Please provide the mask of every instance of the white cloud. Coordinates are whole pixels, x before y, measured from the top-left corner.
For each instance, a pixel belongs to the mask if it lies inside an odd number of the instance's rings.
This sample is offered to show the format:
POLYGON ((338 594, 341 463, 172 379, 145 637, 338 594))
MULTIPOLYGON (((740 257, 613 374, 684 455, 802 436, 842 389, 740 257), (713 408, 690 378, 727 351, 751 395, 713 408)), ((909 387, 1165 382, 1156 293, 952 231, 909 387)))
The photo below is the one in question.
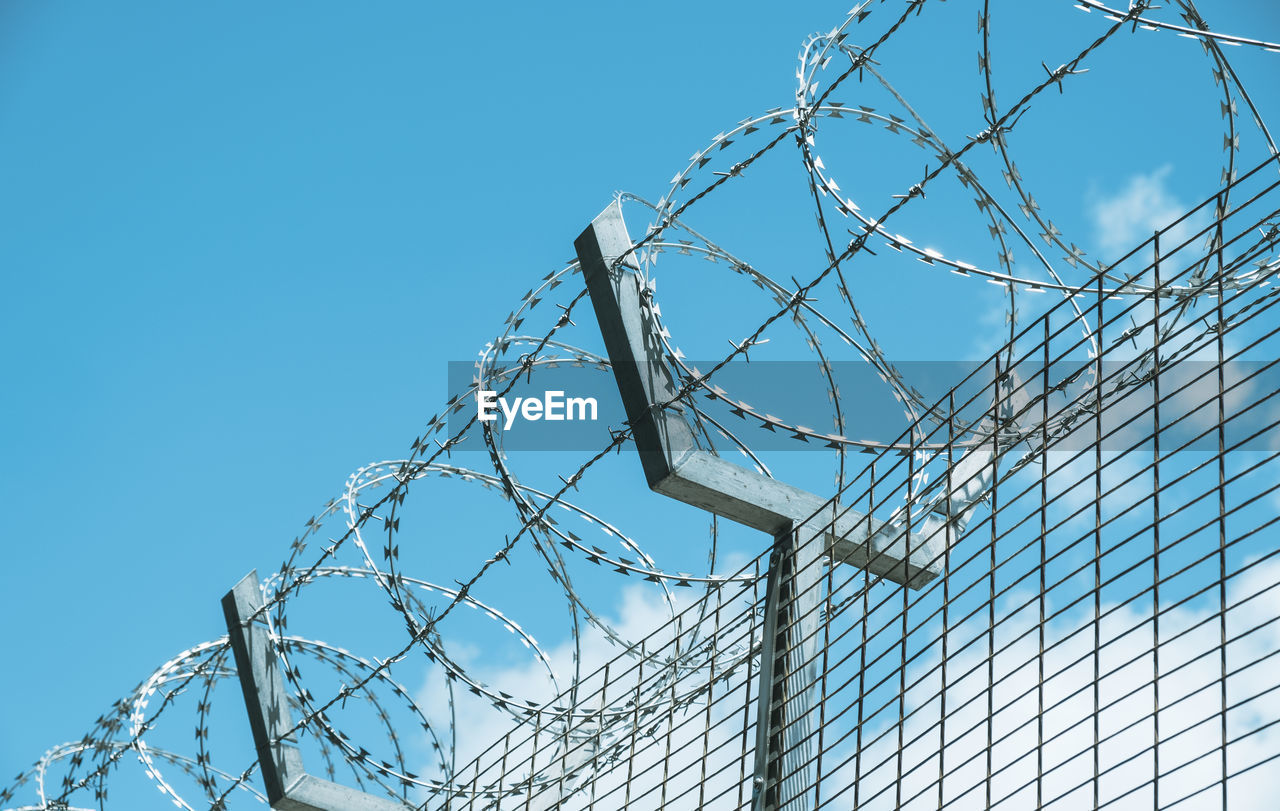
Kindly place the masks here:
MULTIPOLYGON (((1121 190, 1109 195, 1090 195, 1095 198, 1089 204, 1088 212, 1094 226, 1098 255, 1106 261, 1113 261, 1149 237, 1156 231, 1167 226, 1183 215, 1188 208, 1167 188, 1166 181, 1172 172, 1172 166, 1166 165, 1149 173, 1133 175, 1121 190)), ((1195 222, 1188 221, 1178 226, 1163 241, 1170 249, 1184 241, 1199 228, 1199 219, 1192 218, 1195 222)))
POLYGON ((1007 343, 1009 339, 1008 314, 1008 297, 1001 297, 978 314, 971 322, 973 345, 964 357, 977 361, 984 361, 1007 343))

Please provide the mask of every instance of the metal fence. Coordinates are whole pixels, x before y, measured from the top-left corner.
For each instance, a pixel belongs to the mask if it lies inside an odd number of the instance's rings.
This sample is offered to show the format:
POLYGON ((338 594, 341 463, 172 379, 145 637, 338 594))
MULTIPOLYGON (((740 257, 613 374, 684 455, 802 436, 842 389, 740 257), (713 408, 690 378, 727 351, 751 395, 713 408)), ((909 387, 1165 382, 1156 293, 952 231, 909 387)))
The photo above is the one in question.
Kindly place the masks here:
MULTIPOLYGON (((802 571, 775 550, 773 565, 783 566, 784 627, 766 627, 768 553, 709 589, 678 616, 549 704, 525 709, 525 719, 456 775, 455 787, 430 800, 429 808, 749 808, 759 787, 761 808, 1266 808, 1269 764, 1280 757, 1280 605, 1276 489, 1280 487, 1273 275, 1278 188, 1272 159, 1232 184, 1045 313, 918 421, 895 448, 876 454, 814 518, 821 523, 848 509, 945 540, 934 580, 916 590, 810 553, 802 571), (760 708, 767 707, 770 744, 762 772, 755 753, 760 708), (763 705, 757 676, 771 656, 779 663, 763 705), (1170 236, 1200 214, 1212 223, 1172 245, 1170 236), (983 483, 977 501, 959 498, 974 481, 983 483), (1231 192, 1248 198, 1229 210, 1221 201, 1231 192)), ((794 549, 822 544, 813 529, 794 549)))
POLYGON ((455 394, 412 445, 410 457, 363 467, 290 545, 283 563, 257 589, 249 579, 227 596, 228 635, 179 652, 97 719, 81 740, 54 747, 0 792, 0 805, 47 809, 132 803, 123 763, 138 759, 141 791, 187 809, 262 802, 290 808, 859 808, 1272 808, 1273 761, 1280 757, 1280 543, 1273 527, 1280 502, 1277 293, 1280 193, 1274 144, 1221 46, 1277 50, 1276 44, 1211 31, 1190 3, 1179 3, 1186 26, 1151 16, 1146 2, 1121 10, 1082 0, 1107 20, 1097 37, 1003 108, 994 101, 988 5, 979 15, 983 129, 953 150, 906 105, 912 120, 830 100, 833 89, 871 74, 900 102, 871 57, 924 6, 912 1, 864 48, 845 38, 873 10, 863 3, 835 30, 803 44, 796 107, 745 119, 697 153, 653 210, 653 226, 607 268, 647 271, 658 251, 696 253, 750 277, 779 307, 708 373, 690 368, 670 341, 648 287, 633 291, 648 342, 671 373, 672 393, 642 405, 686 408, 706 436, 726 433, 713 408, 804 444, 831 444, 840 457, 840 485, 734 574, 663 570, 617 527, 569 500, 587 470, 631 442, 641 420, 613 426, 608 443, 552 490, 519 480, 505 460, 500 433, 465 416, 480 384, 502 391, 559 362, 618 372, 618 364, 562 341, 587 290, 574 261, 532 287, 485 350, 474 387, 455 394), (1197 39, 1222 86, 1226 152, 1221 190, 1108 267, 1083 260, 1025 189, 1005 141, 1034 98, 1069 86, 1105 41, 1145 29, 1197 39), (711 378, 781 319, 794 319, 811 339, 808 293, 874 242, 940 269, 1001 285, 1010 297, 1008 341, 938 400, 911 390, 876 344, 845 284, 836 285, 868 364, 909 403, 916 417, 899 438, 864 442, 791 424, 727 395, 711 378), (792 140, 798 145, 830 262, 809 284, 782 285, 691 230, 682 215, 792 140), (463 665, 447 635, 471 608, 525 645, 553 671, 535 636, 478 594, 530 545, 572 606, 575 675, 551 701, 490 686, 463 665), (421 577, 400 529, 410 486, 427 477, 451 477, 502 493, 519 523, 467 577, 447 586, 421 577), (937 164, 875 219, 859 212, 813 150, 812 128, 831 119, 875 126, 933 151, 937 164), (945 171, 978 194, 999 258, 985 270, 912 243, 883 225, 945 171), (584 600, 560 551, 684 596, 670 620, 647 634, 620 634, 584 600), (290 632, 308 594, 338 580, 369 585, 395 611, 362 629, 378 659, 290 632), (992 146, 1016 205, 1083 283, 1068 283, 1046 259, 1040 277, 1013 264, 1004 215, 964 160, 977 145, 992 146), (466 694, 491 707, 508 730, 475 757, 460 742, 455 696, 466 694), (1247 108, 1273 156, 1247 173, 1238 169, 1238 123, 1247 108), (621 543, 626 555, 592 546, 552 520, 551 508, 568 510, 621 543), (493 470, 466 470, 447 455, 469 436, 483 439, 493 470), (579 626, 596 628, 618 651, 598 668, 582 658, 579 626), (1042 293, 1062 299, 1029 319, 1014 319, 1012 301, 1042 293), (424 661, 444 682, 442 708, 418 688, 424 661), (541 335, 531 325, 544 298, 560 307, 541 335), (838 248, 831 221, 854 225, 847 248, 838 248), (821 73, 836 55, 840 72, 819 89, 821 73))

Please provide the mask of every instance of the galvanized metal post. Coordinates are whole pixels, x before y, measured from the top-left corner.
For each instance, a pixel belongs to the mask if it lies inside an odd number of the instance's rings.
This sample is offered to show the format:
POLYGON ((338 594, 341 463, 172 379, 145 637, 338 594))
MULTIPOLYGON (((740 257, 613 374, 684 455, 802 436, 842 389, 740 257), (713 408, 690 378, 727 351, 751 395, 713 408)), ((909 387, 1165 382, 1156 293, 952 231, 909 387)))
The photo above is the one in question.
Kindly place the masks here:
POLYGON ((812 710, 815 702, 814 689, 818 680, 817 647, 819 587, 822 571, 820 537, 791 529, 775 537, 768 576, 757 715, 757 730, 752 802, 752 811, 800 811, 809 807, 807 797, 813 786, 812 710))
POLYGON ((697 446, 695 435, 676 400, 679 392, 646 319, 643 290, 634 263, 620 262, 633 248, 616 200, 575 240, 575 247, 650 489, 770 534, 775 539, 769 567, 757 721, 757 737, 752 810, 802 811, 814 781, 812 713, 817 672, 818 609, 823 554, 917 589, 941 573, 941 532, 921 537, 848 509, 837 514, 825 499, 727 461, 697 446))
POLYGON ((408 805, 371 795, 306 774, 297 741, 290 732, 293 723, 277 655, 264 617, 258 616, 264 604, 256 571, 252 571, 222 598, 222 603, 230 641, 245 701, 265 789, 271 807, 280 811, 402 811, 408 805))

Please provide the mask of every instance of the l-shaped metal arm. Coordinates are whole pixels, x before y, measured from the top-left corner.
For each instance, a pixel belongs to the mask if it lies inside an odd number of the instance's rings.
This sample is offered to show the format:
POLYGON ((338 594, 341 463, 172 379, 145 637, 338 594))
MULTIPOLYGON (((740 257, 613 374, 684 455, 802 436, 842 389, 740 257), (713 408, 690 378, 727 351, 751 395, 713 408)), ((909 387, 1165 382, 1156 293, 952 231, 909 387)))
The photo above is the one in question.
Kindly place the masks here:
POLYGON ((261 773, 271 808, 281 811, 402 811, 413 806, 371 795, 307 774, 296 739, 289 733, 293 726, 277 654, 273 647, 265 618, 256 616, 264 604, 257 573, 252 571, 221 599, 229 636, 248 713, 261 773))
POLYGON ((916 589, 938 576, 942 566, 939 534, 922 537, 851 510, 828 509, 831 503, 813 494, 735 464, 696 446, 693 432, 679 404, 662 408, 678 391, 642 305, 643 290, 633 262, 614 268, 614 263, 632 248, 618 201, 607 207, 575 241, 575 248, 650 489, 775 536, 790 529, 820 531, 826 535, 826 551, 834 561, 850 564, 916 589))

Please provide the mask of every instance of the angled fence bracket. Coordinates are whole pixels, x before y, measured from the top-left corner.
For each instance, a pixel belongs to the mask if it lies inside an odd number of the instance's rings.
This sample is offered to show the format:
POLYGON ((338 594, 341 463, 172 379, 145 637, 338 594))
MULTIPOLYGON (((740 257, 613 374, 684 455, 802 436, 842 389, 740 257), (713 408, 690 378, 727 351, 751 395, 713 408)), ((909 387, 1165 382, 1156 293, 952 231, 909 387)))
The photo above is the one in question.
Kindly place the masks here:
POLYGON ((826 499, 735 464, 696 446, 693 430, 680 407, 662 408, 678 391, 641 304, 643 291, 634 265, 612 266, 632 248, 619 203, 615 201, 574 241, 578 257, 650 489, 778 537, 806 524, 825 536, 825 551, 834 561, 847 563, 917 589, 940 573, 940 543, 936 537, 925 539, 851 510, 835 510, 826 499))
POLYGON ((924 538, 850 510, 840 510, 816 495, 739 466, 697 446, 694 432, 679 403, 664 407, 678 392, 642 303, 644 292, 634 263, 617 262, 633 248, 617 200, 575 240, 575 248, 649 487, 655 491, 772 535, 774 542, 768 575, 765 625, 760 677, 752 811, 797 811, 807 807, 806 798, 812 783, 811 713, 816 672, 818 613, 822 554, 917 589, 941 573, 941 549, 937 534, 924 538))
POLYGON ((247 709, 261 773, 271 808, 281 811, 403 811, 408 806, 388 799, 367 794, 306 773, 296 740, 288 734, 293 725, 279 659, 272 643, 265 618, 256 616, 263 607, 262 593, 257 573, 252 571, 221 599, 229 637, 247 709))

